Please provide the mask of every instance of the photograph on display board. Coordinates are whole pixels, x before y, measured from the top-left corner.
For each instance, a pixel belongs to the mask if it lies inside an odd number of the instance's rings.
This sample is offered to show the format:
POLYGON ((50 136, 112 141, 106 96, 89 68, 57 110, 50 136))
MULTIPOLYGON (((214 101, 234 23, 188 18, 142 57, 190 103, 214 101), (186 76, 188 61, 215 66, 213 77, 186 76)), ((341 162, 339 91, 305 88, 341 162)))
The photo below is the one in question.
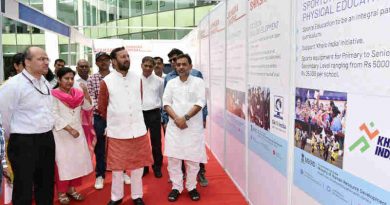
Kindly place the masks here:
POLYGON ((227 110, 231 113, 243 119, 245 119, 245 103, 244 105, 245 97, 245 92, 237 90, 226 88, 226 102, 227 110))
POLYGON ((270 89, 268 88, 257 86, 253 86, 248 89, 248 108, 249 118, 250 122, 251 122, 267 131, 270 129, 270 89))
POLYGON ((345 134, 345 128, 347 109, 347 93, 303 88, 296 88, 295 109, 295 131, 294 135, 295 141, 295 146, 342 169, 343 161, 345 134))

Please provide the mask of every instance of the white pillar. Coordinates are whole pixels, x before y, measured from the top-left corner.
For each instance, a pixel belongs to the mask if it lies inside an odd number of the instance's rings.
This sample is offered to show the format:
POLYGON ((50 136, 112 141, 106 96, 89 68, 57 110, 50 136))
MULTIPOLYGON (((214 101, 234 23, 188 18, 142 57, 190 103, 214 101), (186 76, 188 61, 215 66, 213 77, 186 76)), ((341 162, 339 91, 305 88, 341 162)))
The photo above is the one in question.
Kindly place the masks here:
MULTIPOLYGON (((54 72, 54 60, 59 58, 59 52, 58 37, 56 33, 49 31, 45 30, 45 49, 48 56, 48 57, 53 60, 51 61, 49 66, 54 72)), ((43 0, 43 9, 44 13, 51 17, 57 19, 57 6, 56 1, 50 0, 43 0)))
MULTIPOLYGON (((82 26, 83 26, 84 24, 83 19, 84 21, 84 13, 85 11, 83 9, 83 0, 78 0, 77 8, 79 12, 78 13, 78 25, 81 26, 78 30, 79 30, 80 33, 84 34, 84 30, 82 26)), ((84 52, 84 46, 80 44, 79 43, 78 52, 78 59, 87 59, 87 58, 84 52)))

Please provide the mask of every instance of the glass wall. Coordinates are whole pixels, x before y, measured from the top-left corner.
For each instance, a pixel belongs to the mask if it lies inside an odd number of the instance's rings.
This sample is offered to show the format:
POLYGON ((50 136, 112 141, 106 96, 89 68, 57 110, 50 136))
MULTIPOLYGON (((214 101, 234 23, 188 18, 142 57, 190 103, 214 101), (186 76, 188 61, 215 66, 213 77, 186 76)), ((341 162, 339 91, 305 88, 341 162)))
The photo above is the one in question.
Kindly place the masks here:
POLYGON ((84 20, 84 34, 89 37, 94 38, 111 38, 134 39, 180 39, 188 33, 192 28, 196 27, 199 22, 218 1, 186 0, 83 0, 84 20), (94 31, 90 26, 97 26, 97 31, 94 31), (98 15, 94 14, 97 10, 98 15), (91 18, 86 18, 88 16, 91 18))
MULTIPOLYGON (((78 9, 77 11, 78 5, 78 1, 58 0, 57 1, 57 18, 67 24, 72 25, 78 25, 78 9)), ((84 10, 83 14, 88 13, 88 10, 84 10)), ((87 20, 86 18, 84 21, 87 20)), ((88 22, 83 22, 86 23, 88 22)))
POLYGON ((11 73, 12 65, 12 58, 16 53, 25 51, 25 49, 32 45, 44 48, 45 46, 44 31, 13 20, 2 16, 3 25, 2 29, 3 35, 1 36, 2 40, 3 51, 4 73, 4 79, 8 79, 11 73))
POLYGON ((27 4, 27 2, 31 5, 29 6, 31 6, 41 11, 43 11, 43 0, 28 0, 30 1, 25 0, 27 1, 22 1, 27 4))

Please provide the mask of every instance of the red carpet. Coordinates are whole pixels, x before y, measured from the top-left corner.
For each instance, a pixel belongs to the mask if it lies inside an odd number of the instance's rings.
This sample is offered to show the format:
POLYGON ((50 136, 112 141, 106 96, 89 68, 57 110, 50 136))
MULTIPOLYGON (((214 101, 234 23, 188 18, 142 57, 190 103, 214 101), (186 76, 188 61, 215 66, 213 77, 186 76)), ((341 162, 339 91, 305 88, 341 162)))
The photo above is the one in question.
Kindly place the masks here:
MULTIPOLYGON (((209 187, 200 187, 198 184, 198 190, 201 195, 201 200, 197 202, 191 201, 186 190, 184 191, 176 202, 167 202, 167 196, 171 189, 171 185, 168 181, 168 175, 166 167, 166 159, 164 159, 164 164, 162 169, 163 173, 163 177, 159 179, 155 178, 152 171, 146 176, 145 176, 143 181, 144 185, 144 202, 148 205, 185 205, 189 204, 206 205, 224 205, 228 204, 235 205, 246 205, 247 203, 245 199, 219 164, 212 154, 208 150, 209 161, 206 167, 207 172, 206 175, 209 181, 209 187)), ((111 175, 109 172, 105 181, 105 186, 103 190, 98 191, 93 188, 95 178, 93 173, 83 179, 84 181, 83 185, 77 189, 82 193, 86 195, 86 200, 82 202, 77 202, 71 201, 71 204, 88 205, 106 205, 110 198, 111 175)), ((127 205, 133 204, 130 197, 130 185, 125 185, 125 195, 126 195, 122 204, 127 205)), ((4 202, 2 195, 0 198, 0 205, 4 202)), ((59 204, 56 199, 55 205, 59 204)))

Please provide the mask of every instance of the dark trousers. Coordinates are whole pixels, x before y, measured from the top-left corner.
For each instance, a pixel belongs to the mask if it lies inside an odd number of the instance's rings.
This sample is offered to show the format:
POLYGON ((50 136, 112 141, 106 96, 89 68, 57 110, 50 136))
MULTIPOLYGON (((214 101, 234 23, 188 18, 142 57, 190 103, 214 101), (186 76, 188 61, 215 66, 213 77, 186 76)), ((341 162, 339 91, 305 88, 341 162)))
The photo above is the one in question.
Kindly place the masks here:
POLYGON ((96 177, 102 176, 101 177, 105 178, 106 164, 105 150, 106 146, 106 136, 104 136, 104 133, 107 125, 106 124, 106 120, 104 120, 101 116, 94 114, 94 128, 97 140, 94 150, 95 155, 96 159, 96 167, 95 169, 96 177))
POLYGON ((14 175, 12 199, 13 205, 31 205, 32 203, 33 187, 35 199, 37 205, 53 205, 54 183, 54 174, 55 152, 55 144, 52 131, 40 134, 11 134, 8 147, 8 155, 14 175))
POLYGON ((153 168, 155 168, 160 169, 162 165, 163 159, 162 151, 161 134, 161 117, 160 110, 159 108, 151 110, 145 111, 143 111, 143 113, 145 124, 147 129, 150 129, 150 137, 151 141, 152 151, 154 162, 153 168))

